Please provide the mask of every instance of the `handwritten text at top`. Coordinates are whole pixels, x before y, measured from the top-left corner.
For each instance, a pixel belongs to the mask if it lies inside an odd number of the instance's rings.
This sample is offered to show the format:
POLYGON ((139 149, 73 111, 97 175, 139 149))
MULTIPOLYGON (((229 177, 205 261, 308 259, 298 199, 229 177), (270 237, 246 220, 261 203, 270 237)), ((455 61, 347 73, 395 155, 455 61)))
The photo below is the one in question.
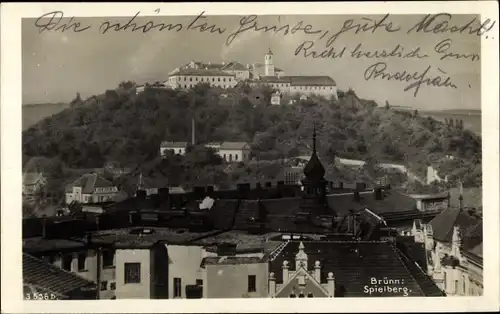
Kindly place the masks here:
MULTIPOLYGON (((278 16, 277 23, 264 23, 260 17, 255 15, 248 15, 240 18, 235 30, 229 31, 227 27, 232 25, 221 26, 210 21, 210 17, 203 12, 193 18, 185 24, 147 19, 146 17, 139 17, 140 11, 122 22, 107 20, 103 22, 96 28, 100 34, 106 34, 114 32, 138 32, 147 33, 153 31, 194 31, 226 36, 226 45, 231 45, 238 37, 247 32, 270 33, 283 36, 300 34, 314 37, 321 40, 326 39, 326 47, 331 46, 341 35, 355 35, 363 33, 371 33, 384 32, 389 33, 404 32, 408 34, 422 33, 431 34, 459 33, 465 35, 482 36, 492 30, 497 22, 487 18, 482 22, 475 17, 473 17, 465 23, 454 23, 452 15, 447 13, 429 14, 424 16, 407 28, 403 28, 392 21, 389 13, 381 17, 362 17, 344 20, 338 30, 324 29, 302 20, 291 24, 282 24, 278 16)), ((95 28, 92 24, 79 21, 76 17, 67 18, 62 11, 54 11, 43 15, 36 19, 35 24, 40 33, 48 31, 65 32, 69 31, 77 33, 86 31, 95 28)), ((164 17, 165 21, 172 17, 164 17)))

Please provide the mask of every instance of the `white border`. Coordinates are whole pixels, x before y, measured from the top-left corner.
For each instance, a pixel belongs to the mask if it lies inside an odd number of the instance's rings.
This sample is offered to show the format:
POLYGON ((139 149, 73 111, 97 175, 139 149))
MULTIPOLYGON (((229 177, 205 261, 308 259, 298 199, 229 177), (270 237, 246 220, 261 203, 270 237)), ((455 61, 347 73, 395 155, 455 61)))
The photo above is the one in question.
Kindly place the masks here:
MULTIPOLYGON (((498 5, 496 1, 448 1, 444 2, 390 2, 338 3, 194 3, 42 3, 1 4, 1 151, 2 197, 1 201, 2 233, 2 312, 49 312, 53 313, 86 312, 250 312, 382 312, 465 311, 498 310, 499 300, 499 205, 499 109, 498 38, 482 41, 482 110, 483 166, 484 240, 484 297, 430 298, 398 298, 278 299, 206 299, 202 300, 58 301, 22 301, 21 262, 21 169, 21 70, 21 17, 37 17, 47 12, 58 10, 64 11, 66 16, 133 16, 138 10, 143 15, 155 15, 154 10, 160 7, 162 15, 196 15, 205 10, 207 15, 288 14, 403 14, 433 13, 478 14, 495 20, 498 16, 498 5)), ((491 33, 498 34, 498 21, 495 28, 491 33)))

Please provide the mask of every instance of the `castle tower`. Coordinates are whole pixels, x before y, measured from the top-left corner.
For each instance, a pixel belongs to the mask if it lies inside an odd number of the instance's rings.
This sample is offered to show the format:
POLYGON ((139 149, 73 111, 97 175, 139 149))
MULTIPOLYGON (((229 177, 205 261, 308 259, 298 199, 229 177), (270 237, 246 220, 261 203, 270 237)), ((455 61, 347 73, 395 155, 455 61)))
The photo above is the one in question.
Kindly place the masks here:
POLYGON ((275 76, 275 69, 274 65, 273 54, 270 48, 267 54, 265 56, 265 76, 275 76))

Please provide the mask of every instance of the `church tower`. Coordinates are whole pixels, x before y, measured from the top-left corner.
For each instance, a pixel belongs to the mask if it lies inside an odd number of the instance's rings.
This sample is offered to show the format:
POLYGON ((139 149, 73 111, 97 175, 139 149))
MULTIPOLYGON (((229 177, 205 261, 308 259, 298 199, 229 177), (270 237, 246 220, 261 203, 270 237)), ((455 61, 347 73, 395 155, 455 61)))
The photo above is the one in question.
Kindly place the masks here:
POLYGON ((333 215, 328 205, 326 197, 326 188, 328 182, 324 179, 325 169, 322 164, 317 155, 316 146, 316 128, 314 125, 313 136, 313 151, 310 159, 304 169, 305 178, 301 181, 304 188, 304 193, 300 207, 301 212, 305 213, 323 215, 333 215))
POLYGON ((275 69, 274 65, 273 54, 270 48, 267 54, 265 56, 265 76, 275 76, 275 69))

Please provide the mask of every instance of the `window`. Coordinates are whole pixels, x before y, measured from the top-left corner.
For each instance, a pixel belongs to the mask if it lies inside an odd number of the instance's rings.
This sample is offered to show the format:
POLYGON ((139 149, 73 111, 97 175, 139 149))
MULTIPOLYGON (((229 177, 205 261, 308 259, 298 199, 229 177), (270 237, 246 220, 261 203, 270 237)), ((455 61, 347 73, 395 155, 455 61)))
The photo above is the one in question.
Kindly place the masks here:
POLYGON ((291 293, 289 297, 292 298, 296 298, 296 296, 293 292, 292 295, 291 293))
POLYGON ((203 280, 199 279, 196 280, 196 285, 199 286, 203 286, 203 280))
POLYGON ((69 271, 71 271, 71 266, 73 258, 73 256, 71 255, 64 255, 62 259, 62 269, 69 271))
POLYGON ((235 159, 237 162, 238 158, 238 155, 236 153, 235 155, 235 159))
POLYGON ((174 283, 174 297, 181 297, 182 293, 182 291, 181 278, 175 278, 173 279, 174 283))
POLYGON ((455 282, 455 294, 458 294, 459 290, 459 281, 457 280, 455 280, 454 284, 455 282))
POLYGON ((102 259, 103 267, 112 267, 114 264, 114 251, 112 250, 106 250, 102 252, 102 259))
POLYGON ((102 281, 100 284, 100 290, 102 291, 106 291, 107 289, 107 283, 109 282, 105 281, 102 281))
POLYGON ((256 276, 254 275, 249 275, 248 278, 248 292, 255 292, 256 290, 256 276))
POLYGON ((312 293, 308 293, 307 297, 309 298, 313 298, 314 297, 312 293))
POLYGON ((140 277, 140 263, 125 263, 124 266, 124 270, 125 284, 132 283, 140 283, 141 278, 140 277))
POLYGON ((110 285, 110 290, 116 290, 116 282, 111 282, 110 285))
POLYGON ((466 282, 467 280, 465 276, 463 276, 462 281, 463 281, 462 284, 462 290, 464 296, 466 293, 466 282))
POLYGON ((78 271, 84 271, 86 268, 86 259, 87 257, 85 252, 78 254, 78 271))
POLYGON ((232 161, 232 154, 229 154, 229 161, 232 161))

